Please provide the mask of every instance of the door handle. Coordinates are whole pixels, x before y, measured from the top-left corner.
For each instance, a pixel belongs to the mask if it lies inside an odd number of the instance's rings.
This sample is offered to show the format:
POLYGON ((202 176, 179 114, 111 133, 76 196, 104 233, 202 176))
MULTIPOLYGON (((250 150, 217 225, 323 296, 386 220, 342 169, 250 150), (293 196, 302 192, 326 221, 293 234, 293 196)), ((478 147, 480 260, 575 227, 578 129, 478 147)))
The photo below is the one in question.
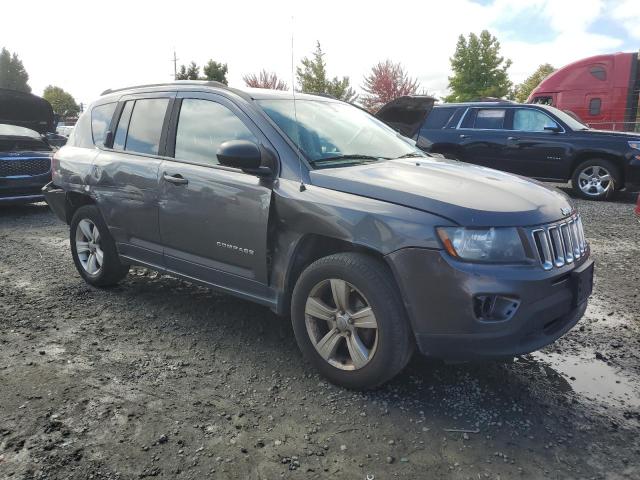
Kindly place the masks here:
POLYGON ((188 184, 188 180, 180 175, 181 174, 170 175, 165 172, 163 175, 163 179, 168 182, 177 185, 184 185, 188 184))
POLYGON ((469 138, 469 136, 465 134, 460 134, 459 137, 460 139, 464 139, 469 138))
POLYGON ((517 137, 513 137, 511 136, 506 138, 508 139, 506 140, 511 141, 517 141, 520 139, 517 137))

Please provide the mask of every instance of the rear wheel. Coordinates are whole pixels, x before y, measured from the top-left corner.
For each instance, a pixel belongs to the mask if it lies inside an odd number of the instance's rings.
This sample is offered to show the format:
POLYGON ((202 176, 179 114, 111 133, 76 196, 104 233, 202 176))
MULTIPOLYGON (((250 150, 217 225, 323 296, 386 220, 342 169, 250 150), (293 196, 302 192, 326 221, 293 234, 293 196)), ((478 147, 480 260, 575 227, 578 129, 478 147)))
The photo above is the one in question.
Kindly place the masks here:
POLYGON ((80 208, 74 213, 70 227, 70 240, 73 259, 77 270, 86 282, 94 286, 101 287, 114 285, 127 275, 130 266, 120 263, 115 244, 100 213, 94 205, 88 205, 80 208))
POLYGON ((366 389, 378 386, 394 377, 405 367, 413 352, 413 340, 402 302, 390 272, 384 265, 367 255, 352 253, 345 253, 328 256, 313 263, 301 275, 294 289, 292 301, 292 322, 297 342, 305 357, 331 382, 351 389, 366 389))
POLYGON ((575 170, 572 179, 572 186, 575 193, 583 198, 597 200, 602 200, 610 198, 618 189, 622 188, 622 184, 619 172, 616 166, 609 161, 601 159, 591 159, 580 164, 575 170))

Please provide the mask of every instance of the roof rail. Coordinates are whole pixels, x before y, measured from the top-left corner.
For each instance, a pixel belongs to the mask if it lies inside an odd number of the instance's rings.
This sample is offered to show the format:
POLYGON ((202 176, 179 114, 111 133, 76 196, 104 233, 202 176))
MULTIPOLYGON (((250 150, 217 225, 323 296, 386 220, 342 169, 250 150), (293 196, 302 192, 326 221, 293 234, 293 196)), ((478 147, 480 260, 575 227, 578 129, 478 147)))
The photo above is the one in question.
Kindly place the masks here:
POLYGON ((194 85, 215 87, 228 89, 229 87, 221 82, 215 81, 203 80, 205 81, 197 80, 178 80, 178 81, 159 83, 151 84, 147 84, 137 85, 114 89, 108 89, 102 92, 101 96, 115 92, 128 90, 140 88, 153 87, 169 86, 178 85, 194 85))

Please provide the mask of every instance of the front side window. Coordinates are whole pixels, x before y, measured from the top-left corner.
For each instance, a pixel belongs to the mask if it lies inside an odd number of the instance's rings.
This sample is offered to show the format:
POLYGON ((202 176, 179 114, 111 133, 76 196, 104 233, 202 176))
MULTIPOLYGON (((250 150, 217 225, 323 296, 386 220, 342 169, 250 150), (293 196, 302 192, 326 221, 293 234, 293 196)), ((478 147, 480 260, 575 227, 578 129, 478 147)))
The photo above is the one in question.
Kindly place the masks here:
POLYGON ((324 167, 383 160, 408 155, 424 156, 423 154, 406 139, 371 115, 351 105, 332 101, 312 100, 296 100, 295 108, 291 99, 270 99, 257 102, 266 113, 291 140, 298 146, 310 163, 318 165, 324 162, 324 167))
POLYGON ((557 123, 545 114, 536 110, 530 109, 516 109, 514 113, 513 124, 513 130, 536 132, 543 132, 546 126, 557 127, 557 123))
POLYGON ((91 114, 91 125, 94 144, 99 145, 103 145, 106 137, 106 133, 109 129, 114 112, 117 104, 115 102, 93 107, 91 114))
POLYGON ((474 128, 479 129, 503 129, 506 111, 505 109, 479 109, 477 112, 474 124, 474 128))
POLYGON ((154 98, 146 99, 136 100, 131 115, 125 146, 125 151, 154 155, 158 155, 163 123, 169 100, 166 98, 154 98))
POLYGON ((247 127, 230 109, 216 102, 198 99, 184 99, 181 106, 176 135, 175 152, 175 159, 203 163, 218 164, 217 151, 221 143, 231 140, 248 140, 258 144, 258 141, 253 134, 247 127))

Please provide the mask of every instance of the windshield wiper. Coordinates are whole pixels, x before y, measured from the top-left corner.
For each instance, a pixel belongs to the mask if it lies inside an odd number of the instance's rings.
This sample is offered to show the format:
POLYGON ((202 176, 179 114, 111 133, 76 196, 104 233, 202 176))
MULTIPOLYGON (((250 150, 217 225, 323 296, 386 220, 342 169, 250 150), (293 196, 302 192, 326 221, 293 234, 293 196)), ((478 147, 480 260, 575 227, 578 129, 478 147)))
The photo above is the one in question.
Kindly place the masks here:
POLYGON ((425 155, 417 152, 412 152, 405 154, 394 158, 394 159, 413 158, 419 157, 422 158, 426 157, 425 155))
POLYGON ((358 160, 369 161, 388 160, 388 157, 373 156, 369 155, 357 154, 346 154, 342 155, 337 155, 329 157, 325 157, 317 159, 311 161, 312 164, 328 162, 334 162, 358 160))

